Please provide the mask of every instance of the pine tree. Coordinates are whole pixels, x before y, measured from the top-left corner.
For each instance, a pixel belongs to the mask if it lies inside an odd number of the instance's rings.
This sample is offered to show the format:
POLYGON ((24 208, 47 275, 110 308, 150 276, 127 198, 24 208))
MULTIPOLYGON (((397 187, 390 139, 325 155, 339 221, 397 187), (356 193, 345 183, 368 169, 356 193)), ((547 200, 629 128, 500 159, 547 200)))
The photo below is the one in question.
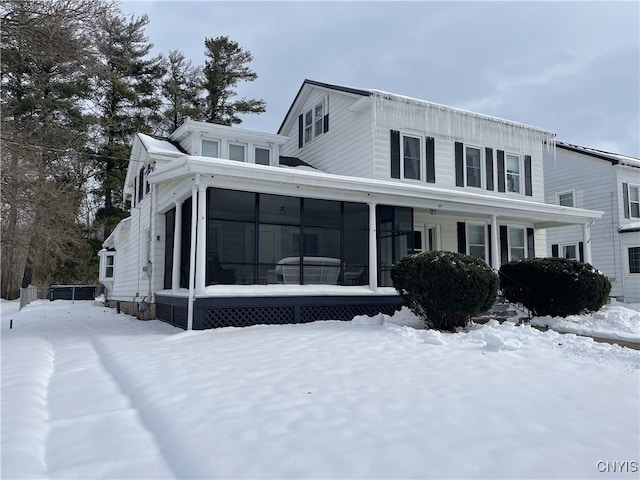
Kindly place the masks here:
POLYGON ((63 2, 50 2, 42 0, 4 1, 0 9, 2 16, 1 42, 2 90, 2 170, 2 276, 0 294, 3 298, 14 297, 18 288, 32 282, 34 276, 44 282, 53 275, 54 264, 68 260, 70 247, 80 245, 83 240, 78 231, 77 219, 84 186, 90 173, 90 165, 82 154, 87 139, 88 125, 84 110, 89 94, 89 74, 87 70, 91 55, 87 27, 98 13, 108 7, 105 3, 92 0, 70 0, 63 2))
POLYGON ((159 84, 165 70, 161 56, 147 58, 153 46, 145 36, 144 28, 149 22, 147 15, 127 18, 118 12, 114 14, 108 13, 98 18, 98 31, 95 39, 98 61, 95 69, 94 88, 98 133, 95 143, 96 158, 99 172, 98 178, 100 185, 98 193, 103 200, 103 207, 96 213, 96 221, 105 225, 105 238, 119 221, 127 215, 122 191, 127 169, 131 143, 136 132, 152 132, 159 126, 161 100, 158 94, 159 84))
POLYGON ((251 113, 259 114, 266 111, 266 106, 263 100, 248 99, 232 100, 236 95, 235 88, 240 81, 253 81, 257 79, 257 74, 246 65, 253 60, 252 54, 242 49, 237 42, 231 40, 225 36, 220 36, 213 39, 205 38, 205 52, 207 59, 204 66, 204 87, 206 91, 206 104, 203 118, 208 122, 226 125, 239 124, 243 121, 237 115, 251 113))
POLYGON ((198 119, 202 118, 204 100, 202 96, 202 68, 194 67, 181 51, 174 50, 169 52, 166 62, 166 68, 167 72, 162 82, 161 91, 165 101, 165 107, 162 113, 162 132, 168 134, 180 126, 187 117, 198 119))

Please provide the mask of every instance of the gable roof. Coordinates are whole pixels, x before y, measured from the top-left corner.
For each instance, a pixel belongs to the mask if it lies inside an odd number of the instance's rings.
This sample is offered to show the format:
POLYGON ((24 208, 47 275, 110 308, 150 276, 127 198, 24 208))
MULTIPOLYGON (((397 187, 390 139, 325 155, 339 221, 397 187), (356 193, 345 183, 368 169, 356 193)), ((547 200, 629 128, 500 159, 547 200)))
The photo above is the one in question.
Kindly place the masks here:
POLYGON ((556 141, 556 147, 569 151, 580 153, 595 158, 609 162, 613 165, 621 164, 638 168, 640 168, 640 159, 632 157, 587 147, 577 145, 559 141, 556 141))

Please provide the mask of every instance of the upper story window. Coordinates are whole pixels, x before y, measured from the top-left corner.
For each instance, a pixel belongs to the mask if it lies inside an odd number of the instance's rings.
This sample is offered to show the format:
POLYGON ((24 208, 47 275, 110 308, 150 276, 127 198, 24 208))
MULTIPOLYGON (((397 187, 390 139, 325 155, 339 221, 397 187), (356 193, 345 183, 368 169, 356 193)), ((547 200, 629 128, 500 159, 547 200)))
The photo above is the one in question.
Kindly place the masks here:
POLYGON ((575 207, 574 194, 573 190, 568 192, 561 192, 556 194, 557 199, 557 203, 562 206, 571 207, 575 207))
POLYGON ((636 218, 640 218, 640 192, 639 194, 640 187, 633 185, 629 185, 628 189, 629 205, 629 212, 631 217, 636 218))
POLYGON ((255 147, 255 164, 266 165, 270 165, 270 150, 266 148, 260 147, 255 147))
POLYGON ((506 153, 506 188, 507 192, 521 193, 521 161, 520 156, 508 153, 506 153))
POLYGON ((323 99, 307 110, 299 117, 299 125, 300 135, 299 148, 328 131, 328 115, 326 111, 324 99, 323 99))
POLYGON ((102 251, 104 252, 100 252, 101 257, 100 268, 100 280, 113 280, 115 275, 115 257, 116 251, 110 251, 106 252, 102 251))
POLYGON ((481 154, 481 149, 476 147, 467 146, 465 149, 465 169, 466 185, 468 186, 482 188, 482 177, 481 154))
POLYGON ((421 139, 418 137, 403 135, 402 147, 403 169, 403 178, 420 180, 421 176, 421 139))
POLYGON ((244 162, 245 160, 245 146, 238 144, 232 144, 230 143, 228 147, 229 151, 228 152, 228 156, 229 160, 244 162))
POLYGON ((219 142, 216 140, 202 140, 202 156, 208 157, 219 158, 220 156, 219 142))

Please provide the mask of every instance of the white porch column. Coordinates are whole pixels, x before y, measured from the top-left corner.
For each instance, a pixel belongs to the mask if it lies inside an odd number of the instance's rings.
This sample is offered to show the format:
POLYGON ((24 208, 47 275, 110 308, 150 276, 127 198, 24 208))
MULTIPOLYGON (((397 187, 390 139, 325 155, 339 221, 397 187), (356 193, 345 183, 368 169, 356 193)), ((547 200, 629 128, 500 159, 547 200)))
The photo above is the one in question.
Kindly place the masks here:
POLYGON ((590 264, 592 263, 590 230, 591 221, 590 223, 586 223, 582 225, 583 233, 583 248, 584 262, 590 264))
POLYGON ((175 202, 174 238, 173 239, 173 252, 172 275, 172 290, 175 294, 180 287, 181 253, 181 248, 182 216, 182 202, 175 202))
POLYGON ((196 283, 195 287, 197 293, 202 293, 206 285, 206 186, 202 185, 199 185, 198 192, 198 206, 197 229, 197 237, 196 272, 196 283))
POLYGON ((377 276, 377 271, 378 267, 377 262, 377 240, 376 203, 369 203, 369 277, 369 285, 370 289, 375 291, 378 287, 377 276))
POLYGON ((200 174, 198 173, 195 180, 192 190, 191 205, 192 203, 191 226, 190 257, 189 268, 189 288, 188 307, 187 330, 192 330, 193 326, 194 308, 195 286, 196 247, 197 223, 198 193, 198 189, 200 182, 200 174))
POLYGON ((499 270, 500 263, 499 258, 499 252, 498 245, 499 233, 497 223, 497 215, 491 215, 491 243, 490 247, 491 251, 491 266, 495 271, 499 270))

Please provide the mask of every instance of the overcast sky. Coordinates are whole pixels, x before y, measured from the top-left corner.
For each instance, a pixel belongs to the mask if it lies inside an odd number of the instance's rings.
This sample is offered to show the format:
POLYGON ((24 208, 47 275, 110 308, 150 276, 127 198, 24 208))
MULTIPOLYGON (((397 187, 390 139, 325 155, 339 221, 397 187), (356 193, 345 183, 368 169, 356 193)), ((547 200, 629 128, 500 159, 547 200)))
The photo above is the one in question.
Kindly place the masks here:
POLYGON ((179 49, 195 64, 204 64, 204 39, 225 35, 253 54, 252 68, 258 75, 257 81, 240 84, 238 92, 241 96, 266 100, 267 112, 261 115, 243 115, 242 127, 276 133, 304 78, 351 87, 383 90, 529 124, 555 132, 559 140, 640 158, 640 1, 566 2, 524 2, 338 1, 314 2, 176 1, 122 1, 122 13, 150 16, 146 32, 157 54, 179 49))

